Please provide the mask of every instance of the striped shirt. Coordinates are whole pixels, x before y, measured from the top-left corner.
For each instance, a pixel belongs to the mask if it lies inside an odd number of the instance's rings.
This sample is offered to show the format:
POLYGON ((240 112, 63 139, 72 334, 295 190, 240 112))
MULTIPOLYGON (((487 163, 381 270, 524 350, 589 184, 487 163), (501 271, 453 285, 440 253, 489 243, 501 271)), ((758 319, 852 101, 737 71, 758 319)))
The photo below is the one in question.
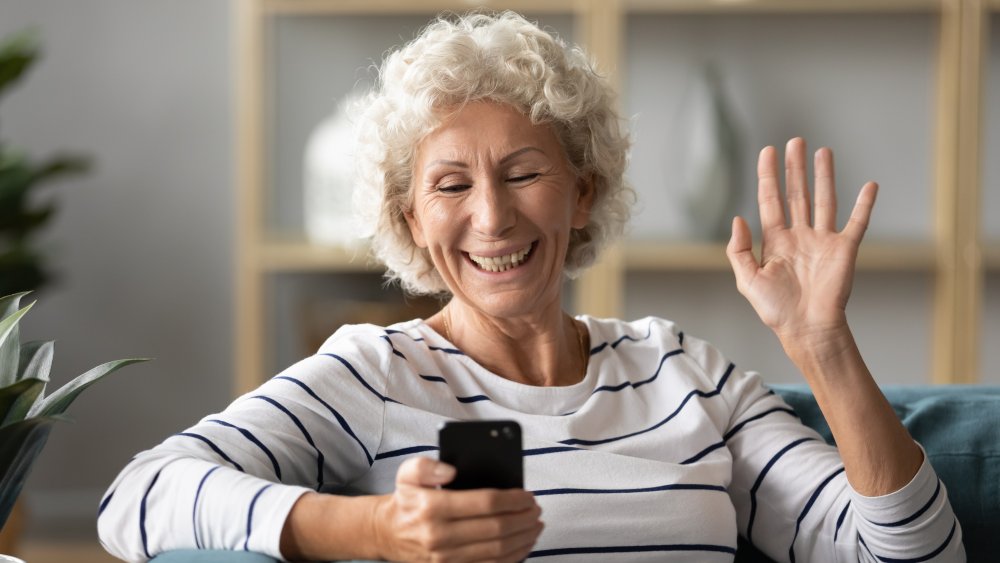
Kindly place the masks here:
POLYGON ((540 387, 516 383, 488 371, 418 319, 386 328, 369 325, 344 326, 315 355, 295 364, 228 407, 134 458, 115 480, 101 503, 98 525, 103 545, 116 557, 141 562, 163 551, 181 548, 249 550, 280 557, 279 538, 286 515, 299 496, 309 490, 355 494, 391 493, 399 464, 412 455, 436 456, 437 427, 446 419, 514 419, 523 427, 525 484, 541 506, 546 527, 528 558, 546 561, 615 560, 630 561, 733 561, 739 535, 778 561, 964 561, 960 529, 940 480, 926 460, 912 481, 896 493, 874 498, 861 496, 849 486, 837 451, 801 422, 783 400, 764 386, 758 374, 741 371, 706 342, 685 335, 672 323, 655 317, 629 322, 581 316, 593 343, 586 375, 580 383, 563 387, 540 387))

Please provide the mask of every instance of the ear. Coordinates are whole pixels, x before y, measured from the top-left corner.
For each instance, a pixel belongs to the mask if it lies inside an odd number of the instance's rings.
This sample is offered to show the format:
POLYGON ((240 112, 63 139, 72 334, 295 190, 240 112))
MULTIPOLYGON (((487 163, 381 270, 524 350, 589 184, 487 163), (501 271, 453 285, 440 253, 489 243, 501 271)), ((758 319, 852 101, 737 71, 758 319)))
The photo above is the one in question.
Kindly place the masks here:
POLYGON ((572 219, 572 227, 575 229, 584 229, 589 222, 590 214, 595 196, 595 184, 593 175, 579 178, 577 182, 578 192, 575 210, 572 219))
POLYGON ((427 248, 426 240, 423 234, 422 227, 418 218, 414 213, 412 209, 402 211, 415 244, 420 248, 427 248))

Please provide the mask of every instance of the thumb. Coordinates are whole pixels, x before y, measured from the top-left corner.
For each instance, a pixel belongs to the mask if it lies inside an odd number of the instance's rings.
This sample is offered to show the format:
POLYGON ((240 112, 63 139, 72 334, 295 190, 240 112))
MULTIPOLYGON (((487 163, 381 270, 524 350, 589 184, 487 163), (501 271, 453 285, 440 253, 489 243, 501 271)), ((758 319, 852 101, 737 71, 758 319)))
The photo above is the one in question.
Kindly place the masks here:
POLYGON ((737 286, 742 292, 760 267, 754 256, 752 249, 752 236, 748 225, 742 217, 736 216, 733 220, 731 237, 726 250, 727 255, 736 278, 737 286))
POLYGON ((414 457, 403 462, 398 469, 396 477, 396 484, 428 488, 436 487, 452 481, 455 476, 455 470, 453 466, 427 457, 414 457))

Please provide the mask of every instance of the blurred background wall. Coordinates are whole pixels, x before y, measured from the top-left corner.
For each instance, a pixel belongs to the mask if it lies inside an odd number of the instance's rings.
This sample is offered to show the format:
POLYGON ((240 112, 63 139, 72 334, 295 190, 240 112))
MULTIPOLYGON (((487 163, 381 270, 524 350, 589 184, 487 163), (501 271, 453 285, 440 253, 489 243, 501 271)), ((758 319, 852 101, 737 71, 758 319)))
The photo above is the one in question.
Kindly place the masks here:
POLYGON ((0 101, 0 138, 39 158, 62 149, 91 156, 95 166, 89 174, 60 182, 39 191, 58 202, 59 215, 44 236, 62 280, 35 296, 40 300, 26 319, 23 339, 56 339, 53 379, 59 384, 99 363, 123 357, 154 357, 155 361, 126 369, 84 393, 69 413, 77 422, 56 427, 26 486, 28 536, 79 533, 93 536, 94 519, 101 494, 131 456, 226 404, 230 394, 232 323, 233 79, 230 6, 227 0, 0 0, 0 37, 31 26, 39 29, 44 57, 11 95, 0 101))

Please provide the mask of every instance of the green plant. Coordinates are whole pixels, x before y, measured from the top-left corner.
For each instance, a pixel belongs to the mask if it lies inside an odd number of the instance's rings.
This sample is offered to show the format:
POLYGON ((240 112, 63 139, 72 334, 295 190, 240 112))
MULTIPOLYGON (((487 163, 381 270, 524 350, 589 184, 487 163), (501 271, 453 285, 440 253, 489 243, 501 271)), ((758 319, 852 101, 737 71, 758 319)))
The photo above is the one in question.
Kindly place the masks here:
POLYGON ((20 309, 20 301, 27 291, 0 298, 0 528, 5 523, 27 477, 33 463, 44 446, 54 422, 68 419, 63 414, 81 392, 107 375, 122 367, 147 359, 126 359, 109 362, 96 367, 75 378, 49 395, 44 395, 54 355, 54 343, 50 341, 34 341, 21 344, 18 324, 34 303, 20 309))
MULTIPOLYGON (((45 264, 45 253, 36 246, 34 236, 53 218, 56 208, 53 202, 36 203, 31 196, 35 188, 57 177, 84 171, 90 166, 87 160, 77 156, 59 156, 39 161, 32 160, 22 152, 0 141, 0 296, 20 291, 39 289, 54 277, 45 264)), ((23 30, 0 43, 0 97, 27 72, 40 55, 36 33, 23 30)))

